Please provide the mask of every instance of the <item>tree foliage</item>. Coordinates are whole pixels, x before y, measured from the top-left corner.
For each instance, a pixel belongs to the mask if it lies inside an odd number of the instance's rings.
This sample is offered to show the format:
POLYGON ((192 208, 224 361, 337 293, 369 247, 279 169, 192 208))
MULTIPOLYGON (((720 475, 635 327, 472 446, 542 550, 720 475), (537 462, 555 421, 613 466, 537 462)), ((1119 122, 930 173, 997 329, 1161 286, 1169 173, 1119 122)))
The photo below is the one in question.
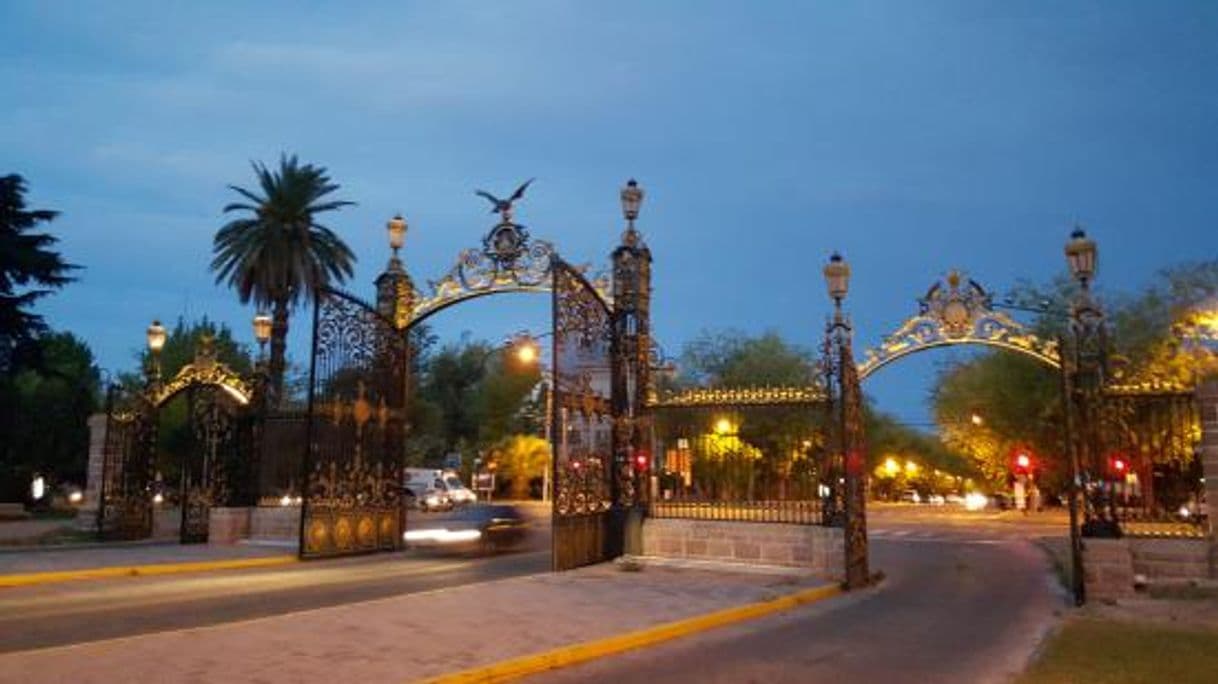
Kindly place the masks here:
POLYGON ((242 303, 254 302, 258 306, 271 308, 273 317, 269 366, 274 396, 280 396, 285 370, 289 309, 302 300, 311 300, 321 288, 333 282, 341 283, 353 274, 355 255, 336 233, 316 220, 317 215, 349 206, 352 202, 328 198, 341 187, 332 181, 324 168, 298 162, 296 157, 283 155, 276 171, 257 162, 253 163, 261 194, 234 185, 229 187, 244 199, 225 205, 223 212, 245 212, 245 216, 228 221, 215 235, 211 268, 216 274, 217 283, 224 282, 236 290, 242 303))
POLYGON ((716 387, 803 386, 813 383, 815 369, 813 356, 809 351, 789 343, 772 330, 754 338, 738 330, 704 331, 696 338, 685 345, 679 361, 680 377, 683 384, 716 387))
MULTIPOLYGON (((19 366, 28 367, 36 363, 36 359, 20 363, 12 357, 46 328, 42 317, 29 310, 34 302, 71 281, 70 272, 78 267, 65 262, 59 253, 51 249, 59 240, 48 233, 35 231, 38 227, 55 219, 59 213, 51 210, 27 210, 25 201, 26 185, 22 176, 11 174, 0 178, 0 372, 7 372, 19 366)), ((39 349, 39 345, 29 345, 31 352, 39 349)))
POLYGON ((1029 450, 1037 462, 1038 471, 1059 480, 1067 470, 1062 430, 1064 419, 1061 402, 1060 375, 1057 371, 1029 357, 1006 351, 994 351, 943 368, 932 391, 933 410, 943 442, 952 449, 966 455, 984 478, 994 484, 1003 483, 1011 470, 1012 453, 1017 450, 1029 450))
POLYGON ((412 412, 412 428, 408 450, 411 460, 419 464, 439 462, 446 453, 457 451, 469 462, 476 454, 512 435, 539 433, 544 416, 539 406, 543 400, 538 389, 541 371, 535 366, 523 367, 504 354, 505 350, 485 343, 464 341, 458 344, 448 345, 434 353, 418 354, 419 386, 412 412))
POLYGON ((544 472, 549 464, 550 445, 544 439, 532 434, 512 434, 495 441, 489 448, 487 455, 497 466, 497 478, 505 483, 508 496, 514 499, 525 499, 529 497, 533 481, 544 477, 544 472))
MULTIPOLYGON (((1006 352, 994 352, 945 368, 937 379, 933 397, 935 416, 946 444, 972 455, 989 479, 1002 480, 1010 471, 1010 455, 1018 448, 1032 451, 1039 470, 1060 485, 1066 474, 1060 377, 1058 372, 1028 358, 1006 352), (982 425, 973 425, 970 419, 974 412, 983 418, 982 425)), ((1218 260, 1181 264, 1160 270, 1150 284, 1133 293, 1098 293, 1109 330, 1109 379, 1116 382, 1155 379, 1191 386, 1201 375, 1214 372, 1214 354, 1190 343, 1185 333, 1200 315, 1213 315, 1218 297, 1218 260)), ((1067 336, 1071 303, 1077 295, 1077 287, 1068 277, 1060 276, 1044 285, 1021 283, 1007 298, 1017 305, 1048 311, 1035 316, 1030 327, 1039 335, 1049 340, 1067 336)), ((1152 444, 1176 444, 1158 434, 1165 422, 1142 410, 1120 418, 1124 423, 1106 425, 1107 434, 1137 434, 1152 444)), ((1147 456, 1153 462, 1188 460, 1192 450, 1186 446, 1178 450, 1160 449, 1147 456)), ((1147 476, 1150 463, 1141 464, 1147 476)))
POLYGON ((41 334, 35 342, 41 362, 38 368, 26 368, 1 381, 0 391, 12 417, 0 437, 0 501, 18 501, 23 499, 31 476, 39 472, 52 483, 71 482, 84 485, 89 443, 88 418, 98 408, 100 375, 89 347, 71 333, 55 332, 41 334))

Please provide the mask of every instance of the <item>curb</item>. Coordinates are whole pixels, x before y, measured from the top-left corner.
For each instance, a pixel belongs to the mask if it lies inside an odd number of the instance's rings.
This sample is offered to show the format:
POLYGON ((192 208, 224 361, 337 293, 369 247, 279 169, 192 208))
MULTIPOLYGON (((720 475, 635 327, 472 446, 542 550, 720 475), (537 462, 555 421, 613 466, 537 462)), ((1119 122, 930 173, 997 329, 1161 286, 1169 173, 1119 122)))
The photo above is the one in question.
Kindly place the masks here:
POLYGON ((131 566, 118 566, 59 571, 0 575, 0 588, 38 585, 79 580, 162 575, 219 570, 259 568, 283 565, 299 562, 298 556, 292 555, 241 559, 235 559, 173 563, 162 563, 131 566))
POLYGON ((421 680, 426 684, 463 684, 477 682, 502 682, 533 674, 570 666, 603 657, 650 646, 685 636, 765 616, 841 595, 845 590, 835 584, 813 588, 773 599, 722 610, 596 640, 573 644, 534 654, 522 656, 478 667, 421 680))

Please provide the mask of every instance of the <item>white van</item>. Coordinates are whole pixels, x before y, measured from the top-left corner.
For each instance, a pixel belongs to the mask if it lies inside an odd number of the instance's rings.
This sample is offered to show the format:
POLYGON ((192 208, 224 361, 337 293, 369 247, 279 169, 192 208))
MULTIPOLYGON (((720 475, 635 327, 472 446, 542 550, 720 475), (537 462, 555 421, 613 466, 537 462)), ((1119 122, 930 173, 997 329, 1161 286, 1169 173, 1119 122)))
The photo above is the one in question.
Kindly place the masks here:
POLYGON ((448 470, 417 468, 407 468, 404 472, 404 487, 412 493, 422 510, 448 509, 456 505, 475 502, 477 499, 476 494, 462 484, 454 471, 448 470))

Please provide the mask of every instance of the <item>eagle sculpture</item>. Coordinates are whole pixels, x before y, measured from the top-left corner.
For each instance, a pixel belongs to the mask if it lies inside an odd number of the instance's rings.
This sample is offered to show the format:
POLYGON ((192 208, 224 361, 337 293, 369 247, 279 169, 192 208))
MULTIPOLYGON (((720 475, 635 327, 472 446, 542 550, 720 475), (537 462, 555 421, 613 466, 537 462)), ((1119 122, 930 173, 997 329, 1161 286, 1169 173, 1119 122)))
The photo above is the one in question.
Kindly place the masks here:
POLYGON ((510 220, 513 203, 522 198, 524 193, 528 187, 536 178, 531 178, 517 188, 513 194, 507 199, 501 199, 483 190, 476 190, 476 195, 486 198, 492 205, 491 213, 498 213, 502 215, 505 220, 510 220))

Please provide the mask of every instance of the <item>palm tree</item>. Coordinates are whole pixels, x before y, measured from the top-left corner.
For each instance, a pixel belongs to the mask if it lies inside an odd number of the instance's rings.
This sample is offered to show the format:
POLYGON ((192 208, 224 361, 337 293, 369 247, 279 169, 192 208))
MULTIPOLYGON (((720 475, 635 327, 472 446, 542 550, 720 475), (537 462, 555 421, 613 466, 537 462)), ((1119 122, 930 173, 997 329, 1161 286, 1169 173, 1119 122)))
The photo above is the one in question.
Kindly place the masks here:
POLYGON ((211 270, 217 274, 216 283, 225 282, 236 290, 242 303, 254 302, 257 306, 272 308, 272 328, 269 365, 272 401, 278 401, 282 394, 289 310, 302 300, 313 300, 321 288, 333 281, 341 283, 353 274, 354 254, 336 233, 315 221, 316 215, 354 204, 348 201, 323 199, 341 187, 331 181, 324 167, 299 164, 296 157, 283 155, 275 172, 256 162, 252 164, 258 177, 261 195, 237 186, 228 186, 248 200, 229 204, 222 211, 250 213, 224 225, 215 235, 211 270))

